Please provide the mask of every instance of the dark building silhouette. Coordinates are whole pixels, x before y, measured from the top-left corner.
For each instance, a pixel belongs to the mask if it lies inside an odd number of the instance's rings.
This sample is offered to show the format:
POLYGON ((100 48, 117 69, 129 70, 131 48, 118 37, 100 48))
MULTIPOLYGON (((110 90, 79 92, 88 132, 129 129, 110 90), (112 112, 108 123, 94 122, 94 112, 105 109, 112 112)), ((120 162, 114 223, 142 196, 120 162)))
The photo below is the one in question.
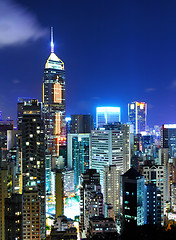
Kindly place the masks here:
POLYGON ((23 238, 23 212, 22 195, 20 194, 11 194, 13 195, 9 198, 6 198, 5 201, 5 238, 6 240, 17 239, 22 240, 23 238))
POLYGON ((73 114, 75 115, 71 115, 71 124, 70 133, 90 133, 93 128, 93 116, 89 114, 85 115, 79 114, 73 114))
POLYGON ((161 129, 161 148, 168 148, 169 157, 176 157, 176 124, 164 124, 161 129))
POLYGON ((144 177, 137 172, 134 168, 130 168, 129 170, 122 175, 122 211, 124 222, 124 226, 127 224, 135 225, 136 226, 143 225, 145 221, 144 209, 145 193, 144 181, 144 177))
POLYGON ((147 193, 146 200, 146 210, 147 224, 154 224, 161 225, 161 193, 158 187, 154 184, 151 183, 146 185, 146 195, 147 193))

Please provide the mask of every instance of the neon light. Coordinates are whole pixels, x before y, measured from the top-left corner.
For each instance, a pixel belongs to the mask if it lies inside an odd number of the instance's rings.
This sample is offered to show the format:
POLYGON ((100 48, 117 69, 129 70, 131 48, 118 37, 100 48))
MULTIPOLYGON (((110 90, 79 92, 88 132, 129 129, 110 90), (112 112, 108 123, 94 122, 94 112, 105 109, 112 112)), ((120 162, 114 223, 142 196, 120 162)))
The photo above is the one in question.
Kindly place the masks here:
POLYGON ((56 155, 59 156, 59 138, 56 138, 55 141, 56 141, 56 145, 55 149, 56 151, 56 155))
POLYGON ((55 134, 58 135, 61 133, 61 123, 60 112, 57 112, 55 116, 55 134))

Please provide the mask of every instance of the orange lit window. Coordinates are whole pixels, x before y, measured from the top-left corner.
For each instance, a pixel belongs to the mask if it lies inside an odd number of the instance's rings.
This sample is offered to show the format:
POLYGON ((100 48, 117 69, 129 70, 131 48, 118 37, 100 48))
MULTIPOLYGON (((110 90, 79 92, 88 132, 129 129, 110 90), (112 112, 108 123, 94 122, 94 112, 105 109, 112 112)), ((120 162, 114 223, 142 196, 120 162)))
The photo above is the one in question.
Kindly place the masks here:
POLYGON ((62 103, 62 88, 61 84, 57 82, 57 83, 54 84, 54 102, 57 103, 62 103))
POLYGON ((56 113, 55 118, 55 134, 60 134, 61 132, 61 120, 60 113, 56 113))

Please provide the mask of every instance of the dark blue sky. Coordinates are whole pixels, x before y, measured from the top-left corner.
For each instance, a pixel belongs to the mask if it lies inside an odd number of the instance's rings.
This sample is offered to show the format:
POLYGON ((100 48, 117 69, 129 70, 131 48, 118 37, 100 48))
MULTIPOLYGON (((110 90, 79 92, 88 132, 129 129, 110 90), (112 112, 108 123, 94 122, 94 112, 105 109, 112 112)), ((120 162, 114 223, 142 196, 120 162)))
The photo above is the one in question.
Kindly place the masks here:
POLYGON ((64 61, 66 70, 66 104, 67 116, 73 113, 95 113, 96 106, 120 106, 122 113, 122 122, 127 121, 127 104, 131 101, 146 101, 148 105, 148 124, 150 125, 176 122, 176 5, 176 1, 130 0, 107 0, 52 0, 48 1, 42 0, 33 1, 29 0, 3 0, 7 13, 2 16, 0 7, 0 78, 1 85, 0 90, 0 108, 3 112, 3 117, 10 116, 14 119, 16 118, 16 106, 18 96, 35 97, 42 101, 42 81, 44 65, 50 53, 50 26, 54 26, 55 53, 64 61))

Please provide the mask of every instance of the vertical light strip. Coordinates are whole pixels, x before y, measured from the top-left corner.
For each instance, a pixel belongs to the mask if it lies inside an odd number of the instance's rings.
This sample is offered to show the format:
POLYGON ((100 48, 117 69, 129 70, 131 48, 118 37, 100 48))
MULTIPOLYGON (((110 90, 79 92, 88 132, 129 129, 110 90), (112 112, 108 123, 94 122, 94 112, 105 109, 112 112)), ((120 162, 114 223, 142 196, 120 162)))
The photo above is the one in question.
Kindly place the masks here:
POLYGON ((61 123, 60 112, 57 112, 55 115, 55 134, 58 135, 61 133, 61 123))
POLYGON ((135 106, 136 114, 135 112, 136 124, 136 130, 135 128, 136 132, 137 135, 138 131, 138 102, 135 102, 135 106))
POLYGON ((62 103, 62 88, 61 84, 57 82, 57 83, 54 84, 54 103, 62 103))

